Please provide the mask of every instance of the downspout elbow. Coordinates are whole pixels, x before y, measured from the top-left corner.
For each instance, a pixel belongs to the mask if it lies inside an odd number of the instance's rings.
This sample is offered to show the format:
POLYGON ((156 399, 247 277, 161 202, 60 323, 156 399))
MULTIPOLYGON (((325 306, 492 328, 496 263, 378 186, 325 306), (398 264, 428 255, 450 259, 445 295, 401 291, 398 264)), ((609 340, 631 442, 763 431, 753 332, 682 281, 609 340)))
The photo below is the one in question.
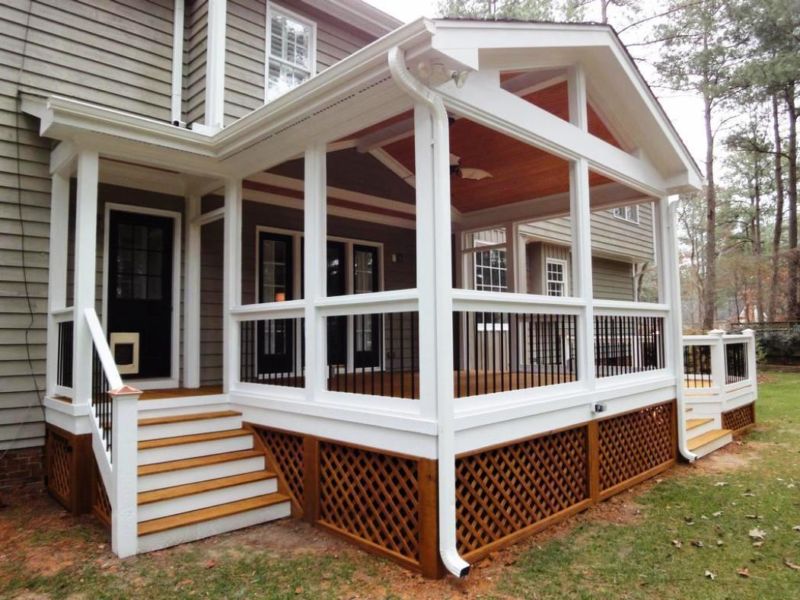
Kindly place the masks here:
MULTIPOLYGON (((471 566, 459 555, 457 547, 455 493, 455 465, 453 407, 447 404, 446 394, 437 396, 437 414, 439 421, 437 444, 438 448, 439 496, 438 518, 439 532, 439 554, 442 562, 447 571, 459 578, 467 576, 471 566)), ((433 113, 434 139, 445 139, 449 135, 447 113, 441 97, 428 87, 412 76, 408 72, 403 51, 395 46, 388 52, 388 64, 391 75, 396 84, 416 102, 426 105, 433 113)), ((440 144, 434 153, 434 176, 445 171, 449 166, 449 151, 443 151, 440 144)))

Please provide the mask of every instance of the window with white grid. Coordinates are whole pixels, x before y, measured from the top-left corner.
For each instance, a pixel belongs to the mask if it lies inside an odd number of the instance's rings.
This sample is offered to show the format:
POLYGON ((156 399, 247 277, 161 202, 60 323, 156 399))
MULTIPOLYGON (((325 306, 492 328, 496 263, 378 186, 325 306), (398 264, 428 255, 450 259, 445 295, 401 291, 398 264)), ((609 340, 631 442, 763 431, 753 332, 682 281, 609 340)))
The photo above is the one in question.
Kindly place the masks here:
POLYGON ((313 22, 272 3, 268 3, 267 12, 267 55, 266 78, 266 101, 268 102, 282 95, 308 79, 315 74, 316 52, 316 27, 313 22))
POLYGON ((492 249, 488 250, 474 252, 475 274, 474 272, 475 289, 481 291, 507 291, 507 278, 506 251, 501 249, 492 249))
POLYGON ((566 261, 551 259, 546 259, 546 270, 545 274, 546 278, 546 292, 548 296, 555 296, 562 297, 567 295, 567 289, 566 272, 567 266, 566 261))

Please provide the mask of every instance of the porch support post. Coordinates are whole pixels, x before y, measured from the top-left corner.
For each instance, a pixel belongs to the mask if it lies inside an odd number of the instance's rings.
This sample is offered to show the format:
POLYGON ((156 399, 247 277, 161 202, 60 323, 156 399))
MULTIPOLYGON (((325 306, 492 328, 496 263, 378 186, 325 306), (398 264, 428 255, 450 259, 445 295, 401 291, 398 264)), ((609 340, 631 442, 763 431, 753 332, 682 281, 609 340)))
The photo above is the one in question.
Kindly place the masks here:
POLYGON ((657 284, 658 302, 669 305, 671 309, 665 319, 664 336, 664 363, 667 369, 675 375, 677 381, 682 385, 683 376, 682 357, 682 328, 680 306, 680 292, 679 271, 673 265, 670 255, 674 248, 677 262, 677 250, 674 246, 672 238, 672 230, 670 226, 671 216, 669 201, 669 197, 663 196, 653 203, 654 231, 654 245, 657 275, 657 284), (677 303, 672 302, 677 297, 677 303))
MULTIPOLYGON (((595 388, 594 326, 590 194, 588 161, 582 157, 570 162, 570 204, 572 244, 572 279, 574 295, 584 301, 585 305, 578 322, 577 341, 578 378, 590 389, 595 388)), ((583 68, 579 63, 568 68, 568 98, 570 122, 584 133, 588 131, 587 97, 585 76, 583 68)))
POLYGON ((197 388, 200 384, 200 358, 201 354, 200 343, 201 317, 200 313, 201 279, 201 225, 195 221, 201 215, 201 197, 197 195, 186 196, 185 254, 186 273, 184 287, 184 297, 183 386, 187 388, 197 388))
POLYGON ((97 152, 82 149, 78 154, 77 167, 77 187, 74 270, 74 303, 73 366, 73 404, 89 404, 92 392, 92 337, 84 315, 86 309, 95 309, 95 297, 98 203, 98 182, 99 156, 97 152))
POLYGON ((593 292, 590 213, 589 169, 585 159, 577 159, 570 164, 570 203, 573 246, 572 251, 572 278, 574 294, 585 303, 578 321, 577 334, 577 371, 579 380, 584 382, 589 389, 594 389, 596 380, 595 373, 593 292))
POLYGON ((53 315, 53 311, 66 308, 69 207, 69 197, 70 183, 68 174, 53 173, 51 179, 51 208, 50 231, 48 285, 47 355, 46 372, 46 395, 53 395, 55 391, 58 367, 58 345, 59 327, 53 315))
POLYGON ((241 304, 241 233, 242 211, 242 179, 228 179, 225 184, 224 250, 223 301, 223 390, 226 394, 239 379, 240 325, 231 314, 231 309, 241 304))
MULTIPOLYGON (((515 293, 525 293, 525 287, 524 282, 520 274, 519 236, 514 221, 505 224, 506 238, 506 261, 507 285, 508 291, 515 293)), ((518 344, 520 336, 519 332, 518 319, 509 314, 508 318, 509 322, 509 347, 508 352, 510 371, 513 375, 519 364, 518 344), (515 322, 512 326, 512 317, 515 322)))
POLYGON ((326 144, 316 143, 306 148, 304 163, 304 232, 305 246, 304 259, 305 321, 305 346, 306 358, 305 376, 307 400, 312 401, 319 398, 326 388, 327 354, 326 320, 318 314, 316 303, 327 296, 327 272, 326 268, 327 236, 326 201, 327 203, 326 144))
POLYGON ((225 68, 226 42, 226 22, 227 4, 226 0, 208 0, 207 27, 207 48, 205 102, 205 126, 214 131, 224 127, 225 68))

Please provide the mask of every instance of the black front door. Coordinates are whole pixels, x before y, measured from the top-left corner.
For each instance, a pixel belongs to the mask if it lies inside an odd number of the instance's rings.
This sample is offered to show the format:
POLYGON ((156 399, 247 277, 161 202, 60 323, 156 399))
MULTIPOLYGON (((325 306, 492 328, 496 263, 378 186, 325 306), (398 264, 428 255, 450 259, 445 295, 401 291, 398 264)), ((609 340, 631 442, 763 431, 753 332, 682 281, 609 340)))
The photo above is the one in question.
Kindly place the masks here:
POLYGON ((109 232, 108 288, 107 325, 109 334, 116 332, 139 333, 139 373, 126 375, 126 378, 170 377, 172 369, 172 305, 174 220, 170 218, 119 211, 110 211, 109 232))
MULTIPOLYGON (((381 315, 355 315, 353 319, 354 341, 354 364, 355 368, 372 367, 380 366, 381 325, 381 315)), ((355 294, 379 291, 379 277, 378 248, 371 246, 353 245, 353 290, 355 294)))
MULTIPOLYGON (((260 232, 258 249, 260 270, 259 279, 258 301, 262 303, 269 302, 279 302, 293 299, 293 248, 291 236, 264 232, 260 232)), ((259 373, 287 373, 294 372, 294 337, 293 320, 289 319, 258 321, 257 367, 259 373)))
MULTIPOLYGON (((346 294, 346 251, 344 242, 332 241, 327 241, 327 296, 338 296, 346 294)), ((340 367, 347 364, 347 316, 338 316, 327 318, 328 365, 332 365, 340 367)))

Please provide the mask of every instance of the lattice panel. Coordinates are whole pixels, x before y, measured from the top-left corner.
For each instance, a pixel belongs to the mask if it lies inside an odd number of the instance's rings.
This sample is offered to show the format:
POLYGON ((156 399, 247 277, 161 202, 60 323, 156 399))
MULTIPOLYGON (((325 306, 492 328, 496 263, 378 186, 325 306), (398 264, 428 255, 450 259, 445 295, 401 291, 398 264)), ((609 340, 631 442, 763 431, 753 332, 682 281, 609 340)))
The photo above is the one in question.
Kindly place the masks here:
POLYGON ((505 537, 571 507, 589 497, 588 450, 587 428, 584 426, 481 452, 457 459, 456 466, 457 532, 459 552, 466 554, 505 537))
POLYGON ((320 521, 359 537, 415 561, 419 561, 419 527, 418 466, 415 460, 387 455, 321 441, 319 453, 320 481, 320 521))
POLYGON ((111 507, 102 478, 95 463, 93 482, 94 487, 92 491, 92 511, 105 525, 110 526, 111 520, 111 507))
POLYGON ((66 504, 70 504, 72 481, 72 455, 73 449, 68 439, 49 429, 47 435, 47 475, 48 489, 66 504))
POLYGON ((752 403, 740 407, 722 414, 722 424, 723 428, 737 431, 742 429, 755 423, 755 405, 752 403))
POLYGON ((301 507, 304 501, 304 448, 302 436, 270 430, 259 430, 259 434, 277 462, 276 466, 280 471, 289 488, 290 493, 301 507))
POLYGON ((674 403, 670 402, 645 408, 639 411, 600 421, 598 425, 599 435, 599 457, 600 490, 604 491, 675 458, 674 421, 675 423, 674 403))

